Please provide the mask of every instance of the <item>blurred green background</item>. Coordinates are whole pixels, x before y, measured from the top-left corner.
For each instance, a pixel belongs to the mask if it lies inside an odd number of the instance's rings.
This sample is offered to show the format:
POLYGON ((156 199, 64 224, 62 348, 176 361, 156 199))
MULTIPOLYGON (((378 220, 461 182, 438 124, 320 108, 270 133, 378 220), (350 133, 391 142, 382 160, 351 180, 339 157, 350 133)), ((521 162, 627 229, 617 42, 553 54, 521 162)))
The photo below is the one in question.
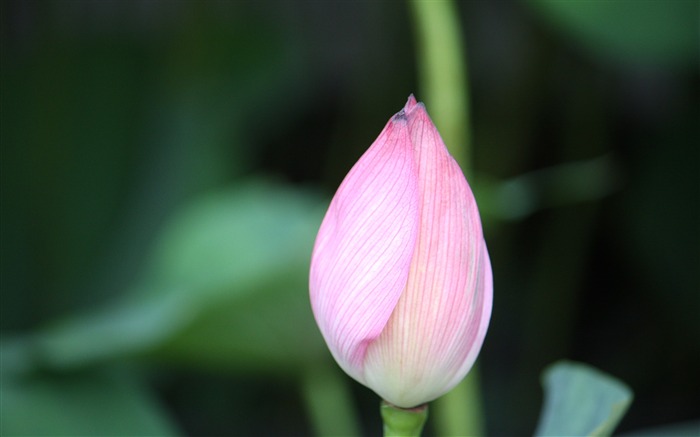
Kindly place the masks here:
MULTIPOLYGON (((415 21, 404 2, 150 1, 6 1, 2 2, 0 213, 1 434, 11 435, 244 435, 376 434, 380 428, 377 396, 343 375, 332 361, 314 323, 308 303, 307 272, 313 240, 328 201, 344 175, 412 92, 421 100, 415 21)), ((635 391, 635 401, 618 429, 622 432, 700 419, 700 82, 698 34, 699 5, 696 1, 539 2, 458 2, 471 93, 472 185, 480 205, 494 270, 495 300, 491 325, 479 362, 486 429, 491 436, 531 435, 542 401, 539 376, 544 367, 561 357, 586 362, 623 380, 635 391)))

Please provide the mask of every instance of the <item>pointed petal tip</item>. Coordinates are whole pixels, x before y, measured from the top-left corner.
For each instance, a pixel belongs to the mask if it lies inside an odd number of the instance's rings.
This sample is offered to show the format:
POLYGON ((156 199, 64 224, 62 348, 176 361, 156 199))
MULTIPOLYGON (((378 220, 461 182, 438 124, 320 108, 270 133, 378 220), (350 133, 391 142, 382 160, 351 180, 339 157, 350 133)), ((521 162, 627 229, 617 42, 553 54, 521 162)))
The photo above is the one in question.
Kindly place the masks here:
POLYGON ((413 93, 411 93, 408 98, 404 108, 407 110, 409 110, 418 103, 413 93))
POLYGON ((410 119, 420 118, 422 119, 429 118, 424 102, 417 101, 413 94, 410 94, 408 100, 406 104, 402 110, 406 115, 410 119))
POLYGON ((423 103, 418 101, 412 93, 409 96, 405 105, 392 119, 393 122, 406 121, 410 118, 415 118, 414 112, 418 109, 419 117, 427 116, 427 112, 423 103))

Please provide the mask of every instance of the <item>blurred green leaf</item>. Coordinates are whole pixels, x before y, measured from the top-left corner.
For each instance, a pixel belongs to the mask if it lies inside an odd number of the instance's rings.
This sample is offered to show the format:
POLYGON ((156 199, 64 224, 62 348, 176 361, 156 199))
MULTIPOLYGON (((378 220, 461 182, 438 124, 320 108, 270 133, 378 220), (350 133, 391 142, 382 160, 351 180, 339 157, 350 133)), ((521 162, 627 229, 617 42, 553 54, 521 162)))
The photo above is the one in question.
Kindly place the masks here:
POLYGON ((231 193, 215 195, 196 204, 174 219, 163 237, 154 257, 153 281, 161 285, 156 289, 166 293, 175 293, 199 308, 200 312, 190 325, 166 344, 159 352, 169 357, 219 365, 279 369, 318 359, 320 353, 327 354, 315 324, 308 299, 308 273, 311 251, 326 202, 318 197, 279 186, 264 184, 250 184, 231 193))
POLYGON ((110 435, 133 436, 172 436, 180 434, 148 392, 132 377, 125 373, 102 372, 70 375, 14 378, 3 373, 0 394, 2 417, 0 421, 0 434, 10 436, 105 436, 110 435))
POLYGON ((694 0, 650 1, 620 0, 612 1, 592 1, 572 0, 568 1, 546 0, 536 0, 530 3, 547 19, 564 32, 577 40, 595 53, 616 61, 628 61, 661 64, 690 63, 696 59, 698 51, 697 25, 699 9, 698 2, 694 0))
POLYGON ((171 289, 196 288, 208 293, 198 299, 215 298, 222 293, 221 288, 234 288, 233 293, 237 295, 245 294, 261 282, 267 282, 282 272, 302 272, 306 275, 313 243, 322 217, 325 201, 316 196, 284 186, 261 182, 250 182, 228 191, 211 194, 189 205, 173 217, 159 240, 154 255, 150 281, 171 289))
POLYGON ((545 391, 545 402, 535 436, 610 436, 631 403, 633 395, 631 391, 624 383, 589 366, 573 362, 562 361, 552 365, 543 372, 543 384, 545 391))
MULTIPOLYGON (((59 369, 70 369, 123 357, 146 354, 184 328, 195 317, 196 307, 180 296, 169 294, 151 296, 145 291, 139 290, 134 292, 125 300, 109 304, 84 314, 80 314, 56 322, 39 332, 35 338, 32 356, 41 366, 59 369)), ((28 360, 23 362, 36 365, 28 360)))
POLYGON ((288 371, 329 356, 314 322, 308 299, 308 270, 311 250, 326 202, 319 196, 273 183, 251 182, 226 191, 209 195, 190 205, 174 217, 161 236, 152 257, 150 273, 128 299, 82 317, 66 320, 47 329, 37 339, 37 352, 44 363, 61 367, 74 367, 119 356, 136 355, 228 368, 238 367, 288 371))

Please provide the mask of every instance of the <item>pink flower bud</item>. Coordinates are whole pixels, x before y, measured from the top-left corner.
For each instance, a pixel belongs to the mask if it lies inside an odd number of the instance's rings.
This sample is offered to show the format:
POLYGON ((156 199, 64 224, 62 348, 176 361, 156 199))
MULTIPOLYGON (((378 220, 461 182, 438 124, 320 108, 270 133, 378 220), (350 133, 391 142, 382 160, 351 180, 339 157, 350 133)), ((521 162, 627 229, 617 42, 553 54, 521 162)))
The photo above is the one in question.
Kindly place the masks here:
POLYGON ((345 372, 392 404, 406 408, 423 404, 443 395, 461 381, 473 365, 485 337, 492 306, 492 272, 475 200, 461 169, 450 155, 423 105, 411 95, 404 108, 391 119, 376 140, 348 173, 331 202, 317 236, 311 262, 310 293, 312 308, 321 332, 334 358, 345 372))

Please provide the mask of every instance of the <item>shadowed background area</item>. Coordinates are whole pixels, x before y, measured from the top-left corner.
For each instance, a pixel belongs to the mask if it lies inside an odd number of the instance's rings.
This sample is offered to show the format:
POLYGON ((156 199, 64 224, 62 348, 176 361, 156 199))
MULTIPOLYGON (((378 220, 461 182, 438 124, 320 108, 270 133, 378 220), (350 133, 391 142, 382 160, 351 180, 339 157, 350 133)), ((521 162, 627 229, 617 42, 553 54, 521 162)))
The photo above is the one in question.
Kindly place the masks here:
MULTIPOLYGON (((326 432, 373 435, 380 429, 377 396, 340 373, 323 343, 309 309, 307 281, 310 252, 327 203, 344 175, 412 92, 421 101, 415 27, 408 5, 400 2, 313 2, 29 1, 2 2, 0 167, 1 431, 3 435, 301 435, 326 432)), ((542 400, 539 372, 562 357, 589 363, 627 382, 636 397, 618 432, 700 420, 700 150, 699 6, 696 1, 539 2, 468 2, 457 4, 469 69, 472 139, 470 183, 479 203, 493 265, 495 289, 492 322, 479 361, 486 430, 492 436, 528 435, 534 431, 542 400)))

